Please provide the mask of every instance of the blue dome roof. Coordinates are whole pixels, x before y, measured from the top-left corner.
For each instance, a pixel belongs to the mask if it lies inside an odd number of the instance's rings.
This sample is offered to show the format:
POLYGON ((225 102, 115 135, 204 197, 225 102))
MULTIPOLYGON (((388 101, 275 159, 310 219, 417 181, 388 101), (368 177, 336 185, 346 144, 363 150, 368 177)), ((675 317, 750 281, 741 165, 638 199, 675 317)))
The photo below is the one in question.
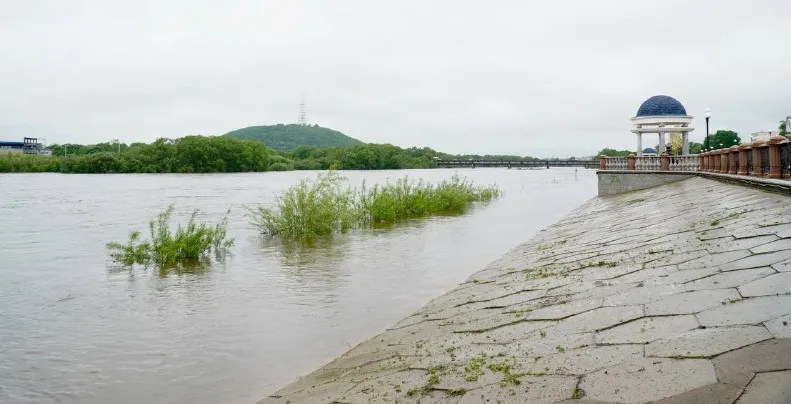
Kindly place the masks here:
POLYGON ((652 148, 646 148, 641 152, 646 153, 656 153, 656 150, 652 148))
POLYGON ((679 101, 672 97, 663 95, 657 95, 651 97, 642 103, 637 112, 637 117, 650 116, 683 116, 687 115, 685 108, 679 101))

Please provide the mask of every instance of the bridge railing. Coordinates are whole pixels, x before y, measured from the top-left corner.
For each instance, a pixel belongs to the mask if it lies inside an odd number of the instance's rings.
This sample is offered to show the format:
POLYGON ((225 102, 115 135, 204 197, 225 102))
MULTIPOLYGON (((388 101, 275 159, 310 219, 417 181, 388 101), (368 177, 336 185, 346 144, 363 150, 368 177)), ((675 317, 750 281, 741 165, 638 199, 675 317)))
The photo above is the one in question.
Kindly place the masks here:
POLYGON ((772 136, 767 140, 754 142, 694 155, 672 156, 665 154, 658 156, 637 156, 615 157, 599 156, 599 171, 666 171, 689 172, 703 172, 735 175, 774 179, 791 179, 791 139, 781 136, 772 136))

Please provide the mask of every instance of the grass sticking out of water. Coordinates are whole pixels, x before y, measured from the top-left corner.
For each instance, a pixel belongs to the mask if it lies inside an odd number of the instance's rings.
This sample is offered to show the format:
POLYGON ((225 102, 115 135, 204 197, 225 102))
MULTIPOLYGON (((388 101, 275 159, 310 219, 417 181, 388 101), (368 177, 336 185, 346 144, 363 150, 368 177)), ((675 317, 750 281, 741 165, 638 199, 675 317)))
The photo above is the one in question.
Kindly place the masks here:
POLYGON ((364 185, 360 194, 360 206, 363 220, 368 223, 379 224, 390 224, 407 219, 438 215, 462 214, 475 202, 488 202, 500 196, 500 190, 493 186, 483 187, 475 185, 471 182, 454 175, 451 179, 443 181, 436 185, 423 182, 423 180, 411 181, 406 177, 399 179, 394 183, 388 183, 384 185, 375 185, 368 190, 364 185))
POLYGON ((319 175, 314 181, 304 179, 277 198, 275 209, 260 207, 252 209, 252 223, 263 235, 293 240, 310 240, 318 236, 342 233, 356 227, 387 225, 408 219, 439 215, 462 214, 476 202, 488 202, 500 196, 502 192, 495 186, 476 186, 471 182, 456 176, 436 184, 425 183, 421 180, 411 182, 407 176, 394 182, 367 188, 364 183, 359 191, 345 184, 346 179, 335 172, 331 171, 319 175))
POLYGON ((338 232, 344 232, 356 225, 359 220, 358 213, 356 208, 354 191, 350 188, 344 186, 345 179, 332 171, 318 176, 317 180, 313 181, 303 179, 297 184, 288 189, 284 194, 277 197, 276 203, 277 209, 272 209, 259 206, 252 211, 253 223, 263 235, 275 236, 287 239, 312 239, 316 236, 338 232))
POLYGON ((136 231, 131 232, 128 243, 124 244, 113 242, 107 244, 111 258, 118 263, 127 266, 138 264, 147 266, 152 264, 162 269, 198 264, 202 260, 209 257, 212 252, 219 256, 225 253, 233 245, 233 239, 227 237, 227 215, 218 223, 213 225, 206 223, 198 223, 197 216, 199 212, 195 210, 190 216, 185 226, 178 225, 174 233, 171 229, 170 222, 174 209, 173 204, 149 223, 151 240, 141 241, 140 232, 136 231))

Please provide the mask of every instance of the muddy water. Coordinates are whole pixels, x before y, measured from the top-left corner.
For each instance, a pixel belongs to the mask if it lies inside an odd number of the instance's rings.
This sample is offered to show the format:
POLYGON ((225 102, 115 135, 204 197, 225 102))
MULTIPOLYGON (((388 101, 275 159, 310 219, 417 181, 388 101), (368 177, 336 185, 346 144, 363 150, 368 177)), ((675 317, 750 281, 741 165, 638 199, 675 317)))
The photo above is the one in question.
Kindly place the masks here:
MULTIPOLYGON (((522 242, 597 193, 594 171, 573 168, 542 170, 475 169, 456 171, 478 183, 497 183, 506 193, 502 199, 464 215, 417 221, 388 230, 357 231, 314 249, 297 249, 262 242, 249 225, 244 206, 272 203, 274 194, 315 173, 301 172, 219 175, 0 175, 0 403, 251 403, 322 364, 392 324, 522 242), (198 274, 160 275, 149 270, 119 271, 109 269, 104 243, 125 238, 130 229, 146 230, 147 221, 173 202, 178 220, 197 207, 205 218, 216 221, 230 208, 229 232, 237 241, 228 260, 198 274)), ((352 184, 380 182, 406 175, 435 182, 456 172, 445 170, 344 172, 352 184)))

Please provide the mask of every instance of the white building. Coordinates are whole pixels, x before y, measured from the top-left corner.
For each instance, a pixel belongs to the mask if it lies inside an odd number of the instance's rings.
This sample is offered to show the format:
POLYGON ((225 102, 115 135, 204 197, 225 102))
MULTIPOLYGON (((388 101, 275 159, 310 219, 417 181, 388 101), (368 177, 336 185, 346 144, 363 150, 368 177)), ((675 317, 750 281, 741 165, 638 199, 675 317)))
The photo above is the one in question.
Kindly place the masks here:
POLYGON ((776 131, 768 130, 767 131, 763 131, 755 132, 751 133, 751 142, 760 141, 764 141, 768 140, 771 136, 775 136, 779 135, 779 131, 775 130, 776 131))

